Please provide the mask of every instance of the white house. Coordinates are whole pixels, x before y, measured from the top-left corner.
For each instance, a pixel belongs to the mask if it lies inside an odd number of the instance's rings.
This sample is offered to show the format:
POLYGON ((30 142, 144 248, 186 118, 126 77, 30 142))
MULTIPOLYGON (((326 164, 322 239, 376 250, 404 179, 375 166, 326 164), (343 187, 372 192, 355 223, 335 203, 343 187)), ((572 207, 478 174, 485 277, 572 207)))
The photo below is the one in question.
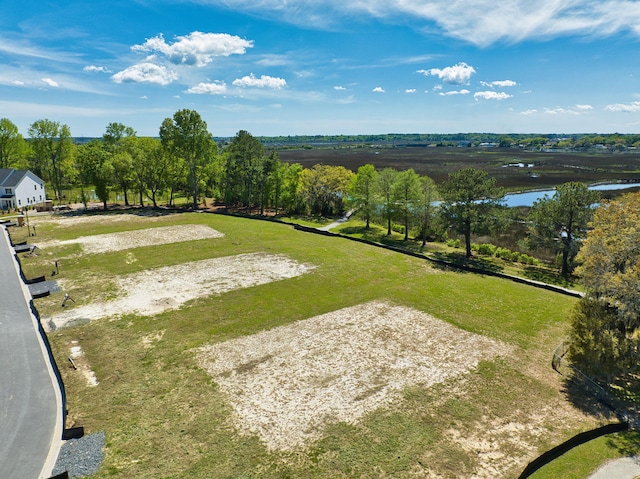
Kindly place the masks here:
POLYGON ((37 205, 42 204, 46 201, 46 194, 43 180, 30 171, 26 170, 4 169, 0 169, 0 210, 13 209, 20 209, 37 205))

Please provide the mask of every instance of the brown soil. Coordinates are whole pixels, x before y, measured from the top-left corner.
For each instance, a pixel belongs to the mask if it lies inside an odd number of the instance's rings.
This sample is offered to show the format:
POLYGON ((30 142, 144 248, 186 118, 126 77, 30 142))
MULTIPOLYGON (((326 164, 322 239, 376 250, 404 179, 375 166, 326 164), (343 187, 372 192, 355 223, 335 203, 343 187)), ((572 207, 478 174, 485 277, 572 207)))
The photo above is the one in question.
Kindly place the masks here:
POLYGON ((321 436, 325 425, 341 421, 353 423, 375 409, 398 400, 404 387, 416 384, 428 386, 445 381, 474 367, 479 361, 510 353, 508 346, 482 336, 463 331, 414 309, 382 302, 373 302, 333 312, 285 326, 223 343, 211 345, 198 350, 199 362, 213 377, 227 395, 234 410, 236 426, 247 434, 256 434, 272 449, 293 449, 321 436))
POLYGON ((61 328, 76 323, 107 317, 116 318, 128 314, 134 314, 151 316, 169 309, 177 309, 190 300, 297 276, 311 271, 313 266, 300 264, 283 255, 252 253, 229 257, 217 258, 152 269, 118 278, 118 299, 104 303, 96 302, 78 307, 68 304, 69 309, 53 315, 49 321, 49 327, 61 328))

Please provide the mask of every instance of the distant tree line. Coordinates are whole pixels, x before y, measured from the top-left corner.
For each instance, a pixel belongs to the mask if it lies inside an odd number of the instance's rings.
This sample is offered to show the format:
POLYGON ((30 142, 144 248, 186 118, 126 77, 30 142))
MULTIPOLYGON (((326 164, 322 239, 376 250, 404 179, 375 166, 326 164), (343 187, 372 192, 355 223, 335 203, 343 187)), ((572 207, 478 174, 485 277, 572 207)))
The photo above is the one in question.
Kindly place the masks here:
MULTIPOLYGON (((78 188, 81 200, 86 204, 91 190, 107 209, 111 192, 121 193, 125 206, 130 204, 130 192, 136 196, 138 204, 151 203, 155 208, 164 197, 168 206, 174 206, 177 194, 188 197, 192 208, 197 209, 203 198, 212 198, 228 207, 255 214, 307 214, 331 217, 342 215, 351 210, 365 222, 365 230, 375 223, 382 225, 390 236, 394 231, 420 241, 423 247, 429 240, 446 238, 450 231, 464 237, 465 255, 472 256, 472 236, 494 233, 503 229, 509 224, 511 212, 502 203, 503 192, 486 172, 470 167, 453 173, 440 185, 411 169, 400 171, 390 168, 379 171, 371 164, 363 165, 355 173, 342 166, 316 165, 310 168, 280 161, 277 150, 267 150, 260 139, 243 130, 223 143, 216 142, 205 122, 196 111, 185 109, 162 121, 157 138, 138 137, 133 128, 119 123, 110 123, 101 137, 75 144, 68 126, 47 119, 37 120, 29 128, 29 139, 25 140, 10 119, 0 119, 0 166, 30 169, 52 186, 54 199, 62 200, 63 189, 78 188)), ((525 249, 551 248, 559 253, 562 274, 569 275, 598 195, 579 182, 559 186, 552 198, 546 197, 534 204, 528 217, 529 232, 522 244, 525 249)))
POLYGON ((456 134, 389 134, 367 135, 329 135, 263 136, 258 138, 262 143, 279 149, 296 148, 316 148, 342 146, 348 147, 381 146, 404 146, 467 147, 489 146, 503 148, 520 148, 530 150, 565 150, 582 151, 596 149, 614 152, 640 148, 640 134, 573 134, 569 135, 557 134, 508 134, 486 133, 458 133, 456 134))

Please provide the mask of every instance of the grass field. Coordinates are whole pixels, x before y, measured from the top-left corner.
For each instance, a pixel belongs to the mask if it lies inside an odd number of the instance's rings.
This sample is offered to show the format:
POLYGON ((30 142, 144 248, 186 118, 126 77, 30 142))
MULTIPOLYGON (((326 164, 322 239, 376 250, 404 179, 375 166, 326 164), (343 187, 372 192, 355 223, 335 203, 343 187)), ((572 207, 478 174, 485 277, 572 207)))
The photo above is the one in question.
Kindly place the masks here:
MULTIPOLYGON (((435 269, 423 260, 343 239, 304 233, 282 224, 207 214, 150 214, 148 209, 77 216, 34 216, 38 236, 28 241, 45 244, 37 256, 20 258, 27 278, 42 275, 58 280, 63 290, 35 301, 43 322, 92 303, 103 305, 104 317, 50 332, 49 336, 67 388, 69 425, 82 425, 88 433, 105 431, 107 440, 104 464, 94 477, 153 478, 265 478, 414 477, 477 478, 514 477, 538 454, 579 432, 608 421, 599 414, 577 408, 563 390, 562 378, 550 369, 551 352, 566 333, 566 317, 575 299, 492 277, 435 269), (115 314, 110 307, 126 293, 121 288, 122 279, 163 271, 181 265, 253 254, 286 259, 304 267, 299 274, 195 297, 177 308, 149 314, 115 314), (266 439, 250 427, 251 416, 238 410, 238 398, 266 388, 269 382, 257 373, 269 366, 289 392, 307 372, 287 368, 311 350, 328 363, 313 366, 310 384, 323 393, 341 381, 358 383, 358 394, 338 399, 341 415, 334 409, 314 418, 313 430, 301 433, 302 440, 288 448, 266 439), (88 253, 80 237, 139 231, 170 226, 205 227, 221 234, 190 241, 88 253), (355 313, 370 304, 385 304, 393 314, 368 336, 360 333, 380 316, 355 313), (226 361, 225 349, 241 358, 218 374, 205 369, 201 353, 206 348, 218 354, 207 361, 226 361), (433 377, 412 377, 415 355, 435 361, 433 377), (487 354, 468 363, 469 337, 487 354), (360 401, 378 396, 385 398, 371 408, 357 409, 360 401), (83 352, 74 370, 66 358, 79 346, 83 352), (330 317, 353 323, 352 329, 336 329, 330 317), (65 292, 77 302, 60 307, 65 292), (410 311, 411 320, 398 319, 398 311, 410 311), (238 384, 223 381, 238 376, 248 380, 238 384), (394 382, 398 372, 406 371, 404 381, 394 382), (296 329, 305 324, 315 324, 316 330, 296 329), (253 351, 264 346, 264 355, 250 356, 253 351), (489 343, 497 345, 495 354, 488 354, 489 343), (452 373, 432 381, 442 371, 452 373), (57 260, 58 274, 50 277, 57 260), (96 376, 89 382, 88 369, 96 376), (348 345, 358 340, 351 353, 348 345), (280 343, 274 337, 289 338, 280 343)), ((603 439, 569 457, 548 473, 543 470, 534 477, 583 477, 603 459, 638 450, 636 441, 627 441, 624 447, 603 439)), ((284 390, 277 387, 266 398, 280 397, 284 390)), ((306 403, 324 396, 311 392, 306 403)), ((273 402, 274 414, 283 409, 273 402)), ((158 289, 165 287, 158 273, 158 289)))

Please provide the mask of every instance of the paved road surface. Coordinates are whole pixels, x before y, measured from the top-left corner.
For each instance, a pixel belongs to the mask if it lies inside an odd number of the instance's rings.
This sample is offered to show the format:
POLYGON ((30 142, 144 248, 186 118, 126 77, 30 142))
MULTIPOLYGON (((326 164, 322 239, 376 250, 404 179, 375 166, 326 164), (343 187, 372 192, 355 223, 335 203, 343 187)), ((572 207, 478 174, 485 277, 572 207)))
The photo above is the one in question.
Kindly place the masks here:
POLYGON ((615 460, 613 460, 602 466, 593 474, 588 479, 634 479, 640 477, 640 457, 628 457, 615 460))
POLYGON ((25 479, 49 477, 56 457, 62 432, 62 415, 60 397, 44 348, 28 304, 28 291, 19 277, 16 264, 5 228, 0 226, 0 477, 4 479, 25 479))

